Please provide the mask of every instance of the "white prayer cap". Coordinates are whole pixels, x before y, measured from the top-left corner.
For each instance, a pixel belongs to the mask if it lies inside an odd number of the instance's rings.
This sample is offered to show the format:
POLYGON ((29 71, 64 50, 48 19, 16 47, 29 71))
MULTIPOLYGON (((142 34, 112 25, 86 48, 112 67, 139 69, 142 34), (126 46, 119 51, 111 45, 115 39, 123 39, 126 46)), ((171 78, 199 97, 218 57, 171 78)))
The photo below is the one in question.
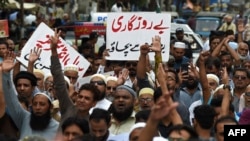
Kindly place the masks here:
POLYGON ((117 81, 119 79, 117 77, 113 76, 108 76, 106 79, 107 83, 109 81, 117 81))
POLYGON ((130 133, 129 131, 130 135, 133 131, 134 130, 138 128, 143 128, 147 125, 146 124, 145 122, 139 122, 135 124, 130 128, 130 133))
POLYGON ((51 96, 49 96, 46 94, 41 92, 37 92, 39 93, 34 94, 33 98, 37 96, 38 95, 42 95, 46 97, 50 102, 51 104, 52 102, 52 101, 50 97, 51 96))
POLYGON ((78 72, 78 66, 73 64, 67 64, 64 68, 64 72, 69 70, 78 72))
POLYGON ((186 47, 185 43, 181 42, 175 42, 174 47, 176 48, 180 48, 185 49, 186 47))
POLYGON ((217 85, 221 84, 219 83, 219 79, 218 76, 217 76, 214 74, 207 74, 207 78, 214 79, 212 80, 216 81, 217 85))

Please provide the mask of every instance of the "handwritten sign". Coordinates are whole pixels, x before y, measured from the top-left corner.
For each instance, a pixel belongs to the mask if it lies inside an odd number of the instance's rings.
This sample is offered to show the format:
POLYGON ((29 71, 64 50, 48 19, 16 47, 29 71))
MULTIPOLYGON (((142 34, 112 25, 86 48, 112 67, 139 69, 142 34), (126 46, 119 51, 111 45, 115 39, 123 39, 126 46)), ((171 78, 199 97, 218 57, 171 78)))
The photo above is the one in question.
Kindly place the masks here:
MULTIPOLYGON (((152 39, 155 35, 159 35, 161 37, 162 49, 162 57, 163 61, 167 61, 169 57, 170 36, 171 26, 171 15, 167 13, 142 12, 134 13, 129 13, 124 12, 120 13, 109 13, 107 20, 107 46, 110 50, 109 51, 110 56, 106 58, 109 60, 138 60, 140 53, 140 46, 145 43, 152 44, 152 39)), ((154 60, 154 52, 149 52, 150 60, 154 60)))
MULTIPOLYGON (((30 50, 35 48, 36 47, 42 49, 42 52, 39 59, 35 62, 34 67, 35 69, 39 69, 44 71, 45 73, 49 73, 50 71, 50 55, 51 57, 50 41, 49 36, 54 35, 54 31, 47 26, 46 24, 42 23, 41 23, 34 32, 22 50, 21 55, 21 56, 17 58, 23 64, 27 67, 30 50)), ((60 61, 62 65, 62 69, 68 64, 74 64, 78 66, 79 68, 79 76, 83 76, 90 64, 86 59, 73 48, 68 45, 61 37, 59 42, 57 46, 58 56, 60 61)))
POLYGON ((2 38, 9 37, 9 32, 8 21, 6 20, 0 20, 0 38, 2 38))

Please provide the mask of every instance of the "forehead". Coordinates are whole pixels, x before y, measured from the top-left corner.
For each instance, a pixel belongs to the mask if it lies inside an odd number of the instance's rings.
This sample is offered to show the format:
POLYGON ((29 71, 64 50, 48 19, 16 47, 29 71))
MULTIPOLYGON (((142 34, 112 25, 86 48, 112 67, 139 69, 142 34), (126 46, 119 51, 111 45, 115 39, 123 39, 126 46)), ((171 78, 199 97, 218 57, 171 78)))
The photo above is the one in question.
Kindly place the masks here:
POLYGON ((153 98, 153 95, 151 94, 145 93, 141 95, 140 94, 139 98, 153 98))
POLYGON ((174 47, 174 50, 177 52, 184 52, 185 49, 181 48, 178 48, 174 47))
POLYGON ((130 93, 130 92, 124 89, 117 89, 115 95, 116 96, 126 96, 133 97, 130 93))
POLYGON ((235 73, 235 75, 239 75, 239 74, 247 76, 247 73, 245 71, 237 70, 235 73))
POLYGON ((78 72, 73 70, 68 70, 63 73, 66 75, 78 75, 78 72))
POLYGON ((0 44, 0 48, 7 48, 6 44, 0 44))
POLYGON ((17 80, 17 83, 20 83, 31 84, 31 81, 29 79, 23 78, 21 78, 17 80))

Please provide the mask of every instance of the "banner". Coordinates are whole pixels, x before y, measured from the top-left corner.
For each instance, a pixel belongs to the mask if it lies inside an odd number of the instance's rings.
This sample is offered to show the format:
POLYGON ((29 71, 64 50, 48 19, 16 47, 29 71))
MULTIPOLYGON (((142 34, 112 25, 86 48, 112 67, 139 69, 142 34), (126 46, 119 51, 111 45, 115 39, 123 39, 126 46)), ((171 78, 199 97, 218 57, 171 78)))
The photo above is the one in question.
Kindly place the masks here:
MULTIPOLYGON (((29 59, 30 50, 35 48, 36 47, 42 49, 42 52, 39 59, 35 62, 34 67, 35 69, 39 69, 44 71, 45 74, 50 72, 50 64, 51 60, 50 59, 51 55, 50 42, 50 36, 54 35, 54 31, 47 26, 46 24, 42 23, 41 23, 34 32, 23 48, 21 52, 21 56, 16 58, 23 64, 27 67, 28 65, 28 57, 29 59)), ((62 66, 62 70, 67 64, 73 64, 78 66, 79 68, 79 77, 83 77, 90 64, 86 59, 73 48, 68 45, 61 37, 57 47, 58 55, 60 61, 62 66)))
MULTIPOLYGON (((114 13, 110 12, 112 13, 108 13, 107 22, 107 47, 109 50, 109 57, 106 58, 109 60, 138 60, 140 53, 140 46, 146 43, 151 44, 152 42, 152 38, 158 35, 161 37, 162 51, 162 57, 163 61, 168 61, 169 55, 170 42, 171 20, 171 14, 167 13, 144 12, 130 13, 128 12, 114 13)), ((154 60, 154 52, 149 52, 150 60, 154 60)))

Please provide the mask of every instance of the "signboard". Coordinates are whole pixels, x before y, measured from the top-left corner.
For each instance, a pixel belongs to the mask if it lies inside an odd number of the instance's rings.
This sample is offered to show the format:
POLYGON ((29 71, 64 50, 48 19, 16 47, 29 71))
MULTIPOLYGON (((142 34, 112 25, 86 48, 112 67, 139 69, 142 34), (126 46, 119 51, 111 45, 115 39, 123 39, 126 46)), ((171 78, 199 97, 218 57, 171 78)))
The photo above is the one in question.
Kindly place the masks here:
POLYGON ((2 38, 9 37, 9 32, 8 21, 6 20, 0 20, 0 38, 2 38))
MULTIPOLYGON (((30 52, 30 50, 35 48, 36 47, 42 49, 42 51, 39 59, 35 62, 34 67, 35 69, 39 69, 44 71, 46 75, 46 73, 50 73, 50 59, 51 55, 50 42, 50 36, 54 35, 54 31, 47 26, 46 24, 42 23, 41 23, 34 32, 23 48, 20 57, 17 57, 18 60, 27 67, 28 65, 28 60, 30 52)), ((79 68, 79 77, 83 77, 90 64, 86 59, 73 48, 68 45, 61 37, 57 47, 58 55, 60 61, 62 65, 62 69, 68 64, 73 64, 78 66, 79 68)))
MULTIPOLYGON (((144 12, 130 13, 125 12, 117 13, 112 13, 112 12, 108 14, 107 23, 107 48, 109 48, 109 57, 106 58, 109 60, 138 60, 140 53, 140 46, 146 43, 151 44, 152 42, 152 38, 158 35, 161 37, 162 49, 162 57, 163 61, 168 61, 169 55, 170 38, 171 24, 171 14, 167 13, 144 12)), ((154 52, 149 52, 150 60, 154 60, 154 52)))

